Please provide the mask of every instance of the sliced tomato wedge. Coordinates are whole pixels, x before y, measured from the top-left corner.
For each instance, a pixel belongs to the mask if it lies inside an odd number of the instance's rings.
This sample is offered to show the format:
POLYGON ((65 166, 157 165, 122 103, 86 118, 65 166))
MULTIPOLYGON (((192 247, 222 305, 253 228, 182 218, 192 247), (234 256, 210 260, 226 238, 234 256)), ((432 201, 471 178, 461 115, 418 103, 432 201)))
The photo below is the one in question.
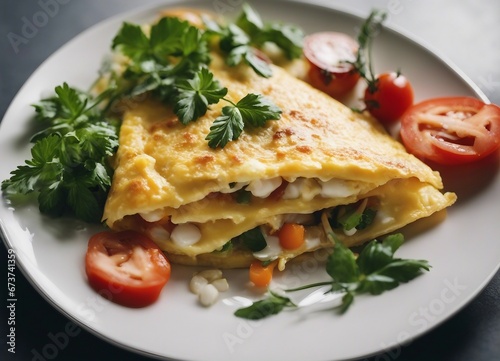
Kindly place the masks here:
POLYGON ((106 231, 93 235, 89 241, 85 261, 86 272, 90 286, 108 299, 119 304, 130 307, 143 307, 151 304, 157 300, 163 287, 170 278, 171 266, 165 255, 154 242, 142 234, 134 231, 111 232, 106 231))
POLYGON ((346 34, 335 32, 319 32, 307 36, 304 40, 303 52, 310 65, 308 73, 309 81, 311 85, 335 98, 341 97, 354 88, 360 77, 354 66, 348 62, 355 62, 358 49, 358 44, 353 38, 346 34))
POLYGON ((403 116, 401 122, 401 138, 408 151, 420 158, 429 160, 442 164, 458 164, 471 162, 481 159, 494 152, 500 147, 500 108, 492 104, 486 104, 478 99, 467 97, 447 97, 426 100, 411 107, 403 116))

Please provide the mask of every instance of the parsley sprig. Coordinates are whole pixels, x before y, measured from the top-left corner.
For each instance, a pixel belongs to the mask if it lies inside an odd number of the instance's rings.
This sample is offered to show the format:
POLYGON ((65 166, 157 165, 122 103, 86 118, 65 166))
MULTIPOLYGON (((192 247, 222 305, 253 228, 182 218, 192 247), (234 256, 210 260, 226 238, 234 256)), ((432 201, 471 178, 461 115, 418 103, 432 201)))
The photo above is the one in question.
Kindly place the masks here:
MULTIPOLYGON (((368 293, 373 295, 377 295, 394 288, 415 278, 424 270, 428 271, 431 267, 427 261, 421 260, 394 258, 394 254, 404 241, 403 235, 399 233, 387 237, 381 242, 374 240, 366 245, 358 257, 340 242, 336 240, 333 252, 329 257, 326 264, 326 271, 332 280, 303 286, 298 288, 285 290, 287 292, 292 292, 320 286, 330 286, 329 292, 336 292, 343 293, 341 304, 336 307, 339 313, 345 313, 353 302, 356 295, 368 293)), ((286 308, 298 308, 289 298, 270 292, 268 298, 255 302, 250 306, 236 310, 235 315, 244 318, 258 319, 267 317, 277 313, 286 308)))
MULTIPOLYGON (((205 114, 211 105, 223 100, 231 104, 222 108, 222 114, 215 119, 206 138, 211 148, 223 148, 229 142, 237 139, 245 128, 265 126, 267 120, 275 120, 280 118, 281 110, 273 103, 262 95, 248 94, 236 103, 225 98, 228 92, 213 75, 208 68, 210 60, 208 41, 213 35, 214 31, 204 31, 176 18, 168 17, 151 26, 149 38, 140 26, 128 23, 124 24, 113 40, 113 48, 118 50, 131 59, 123 76, 126 81, 116 86, 115 98, 140 95, 149 91, 172 106, 181 123, 185 125, 196 120, 205 114)), ((242 52, 241 46, 238 51, 228 55, 228 62, 234 66, 238 56, 243 56, 247 59, 252 59, 249 63, 261 76, 268 76, 272 74, 264 69, 263 60, 253 58, 250 52, 242 52), (259 61, 262 66, 255 67, 259 61)), ((233 24, 226 29, 237 29, 231 36, 225 37, 226 41, 235 41, 239 46, 250 41, 246 35, 238 26, 233 24)), ((254 19, 260 17, 247 6, 241 21, 250 24, 250 19, 254 19)), ((212 23, 211 28, 222 31, 218 24, 212 23)), ((266 62, 265 68, 271 70, 266 62)), ((285 44, 286 40, 279 40, 285 44)))
POLYGON ((267 120, 275 120, 280 118, 282 111, 273 103, 262 95, 250 93, 236 103, 226 100, 232 104, 222 108, 222 115, 215 119, 206 138, 210 147, 215 148, 219 147, 223 148, 229 141, 237 139, 240 135, 245 127, 261 127, 265 124, 267 120))
POLYGON ((283 310, 288 307, 298 307, 288 298, 280 295, 271 291, 268 297, 262 300, 254 302, 251 306, 239 309, 234 313, 237 317, 254 320, 262 319, 263 318, 280 313, 283 310))
POLYGON ((112 48, 117 50, 130 59, 126 68, 121 77, 114 77, 118 82, 114 96, 115 99, 139 95, 149 92, 175 107, 176 113, 184 124, 195 120, 206 112, 206 108, 208 104, 217 102, 227 91, 218 82, 214 81, 206 68, 210 60, 206 38, 200 30, 186 22, 176 18, 165 17, 151 27, 148 37, 142 28, 137 24, 124 23, 112 42, 112 48), (195 102, 193 109, 186 111, 185 106, 177 106, 180 100, 186 102, 186 98, 195 102), (206 94, 211 93, 207 100, 206 94))
POLYGON ((211 34, 216 34, 220 37, 219 44, 221 49, 228 54, 226 60, 229 66, 235 66, 243 62, 249 65, 258 74, 264 77, 268 77, 272 76, 272 69, 269 64, 271 63, 264 54, 258 50, 263 47, 265 43, 273 43, 281 49, 287 58, 292 59, 299 58, 302 54, 302 48, 304 35, 301 29, 295 26, 288 24, 283 24, 275 22, 265 23, 257 12, 248 4, 242 5, 242 12, 235 22, 226 26, 222 26, 211 20, 205 19, 206 26, 211 34))
POLYGON ((180 121, 185 124, 195 120, 206 113, 209 105, 217 103, 227 94, 227 88, 221 86, 219 82, 213 79, 213 74, 206 68, 202 68, 199 72, 195 73, 192 79, 179 79, 176 84, 178 93, 175 98, 174 112, 178 115, 180 121))
POLYGON ((113 155, 118 145, 117 126, 111 119, 107 118, 97 106, 102 99, 93 97, 65 84, 55 88, 56 96, 43 100, 34 106, 37 113, 36 120, 46 128, 33 136, 34 145, 31 150, 32 158, 12 172, 11 178, 2 182, 1 189, 9 194, 28 194, 37 191, 40 212, 58 216, 70 210, 80 219, 91 222, 100 221, 104 202, 111 183, 112 170, 108 163, 108 157, 113 155))

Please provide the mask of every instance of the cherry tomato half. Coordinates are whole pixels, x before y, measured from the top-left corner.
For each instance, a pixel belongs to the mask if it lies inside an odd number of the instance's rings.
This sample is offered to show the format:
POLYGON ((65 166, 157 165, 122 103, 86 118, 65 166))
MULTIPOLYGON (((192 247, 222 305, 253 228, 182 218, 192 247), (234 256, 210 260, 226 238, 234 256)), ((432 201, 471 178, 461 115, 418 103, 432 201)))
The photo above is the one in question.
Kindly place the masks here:
POLYGON ((353 88, 359 80, 360 76, 353 66, 346 61, 352 62, 356 60, 356 56, 358 49, 358 43, 352 38, 346 34, 334 32, 320 32, 307 36, 304 40, 303 52, 310 65, 308 74, 311 85, 335 98, 343 96, 353 88))
POLYGON ((367 110, 384 125, 388 125, 397 121, 403 114, 413 103, 414 95, 412 86, 406 77, 395 72, 379 74, 376 83, 376 90, 372 92, 369 86, 365 91, 364 100, 367 110))
POLYGON ((403 116, 401 122, 401 138, 408 151, 420 158, 429 160, 442 164, 458 164, 471 162, 481 159, 497 150, 500 146, 500 108, 492 104, 486 104, 480 100, 468 97, 446 97, 426 100, 411 107, 403 116))
POLYGON ((170 264, 164 254, 154 242, 142 234, 133 231, 111 232, 106 231, 96 234, 90 238, 85 260, 86 272, 89 283, 100 294, 114 302, 130 307, 144 307, 156 301, 162 289, 169 279, 171 271, 170 264))

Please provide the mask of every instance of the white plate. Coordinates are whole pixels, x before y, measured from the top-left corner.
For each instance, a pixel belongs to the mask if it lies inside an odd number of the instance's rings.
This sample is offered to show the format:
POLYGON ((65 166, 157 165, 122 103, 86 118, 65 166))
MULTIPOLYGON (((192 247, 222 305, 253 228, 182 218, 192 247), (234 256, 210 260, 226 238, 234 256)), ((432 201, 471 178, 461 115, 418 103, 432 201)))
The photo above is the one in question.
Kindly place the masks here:
MULTIPOLYGON (((193 270, 185 267, 174 267, 172 278, 156 304, 143 309, 129 309, 107 302, 92 291, 85 281, 83 262, 87 239, 100 228, 72 220, 54 220, 40 215, 34 203, 12 206, 3 201, 0 207, 0 223, 8 246, 16 251, 18 263, 35 288, 51 303, 68 317, 102 338, 126 348, 152 356, 188 360, 254 360, 258 359, 317 360, 335 360, 361 357, 404 344, 442 322, 461 308, 483 288, 499 268, 500 252, 496 239, 500 229, 497 214, 500 185, 497 156, 487 167, 475 165, 443 173, 447 188, 459 193, 460 201, 450 209, 446 221, 423 233, 413 236, 399 251, 399 256, 429 260, 433 267, 431 271, 409 283, 377 297, 358 297, 347 314, 339 316, 332 312, 307 309, 297 312, 288 312, 257 322, 250 322, 232 316, 238 306, 236 297, 259 297, 245 286, 246 273, 242 271, 227 272, 232 289, 210 310, 198 306, 195 297, 187 291, 187 282, 193 270)), ((89 29, 56 52, 30 77, 10 106, 0 127, 0 179, 8 179, 10 171, 29 157, 28 140, 32 132, 33 104, 64 80, 73 86, 87 88, 95 77, 103 57, 108 51, 111 40, 123 21, 146 22, 155 16, 157 9, 149 9, 118 16, 89 29)), ((401 68, 413 82, 417 100, 443 95, 470 95, 486 98, 456 70, 420 45, 393 31, 385 30, 375 41, 375 64, 379 72, 401 68)), ((289 3, 256 1, 251 4, 267 19, 278 19, 299 24, 309 33, 322 30, 334 30, 354 34, 361 21, 354 16, 322 7, 298 2, 289 3)), ((317 263, 288 270, 284 276, 290 282, 305 283, 323 270, 317 263)), ((204 7, 206 2, 199 0, 168 3, 204 7)))

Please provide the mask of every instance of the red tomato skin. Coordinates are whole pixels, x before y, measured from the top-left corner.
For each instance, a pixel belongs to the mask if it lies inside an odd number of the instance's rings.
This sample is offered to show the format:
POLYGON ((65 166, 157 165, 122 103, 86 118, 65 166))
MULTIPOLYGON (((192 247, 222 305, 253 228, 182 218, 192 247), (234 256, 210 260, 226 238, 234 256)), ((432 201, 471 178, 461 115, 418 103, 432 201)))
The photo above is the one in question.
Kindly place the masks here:
MULTIPOLYGON (((493 104, 486 104, 482 101, 471 97, 459 96, 428 99, 412 106, 403 116, 401 122, 401 139, 408 151, 421 159, 444 165, 458 165, 478 161, 493 153, 500 148, 500 108, 493 104), (475 116, 476 124, 481 124, 481 121, 489 123, 487 132, 483 127, 484 136, 480 139, 476 139, 472 145, 441 141, 421 131, 424 126, 416 120, 427 113, 437 112, 440 108, 440 114, 447 112, 467 112, 475 116)), ((468 117, 464 122, 470 122, 473 117, 468 117)))
POLYGON ((157 300, 161 291, 170 278, 171 269, 170 264, 164 254, 155 243, 145 236, 137 232, 132 231, 112 232, 105 231, 97 234, 90 238, 87 252, 85 258, 85 268, 89 284, 98 293, 111 301, 124 306, 136 308, 148 306, 157 300), (148 280, 128 279, 124 278, 123 275, 111 274, 108 269, 103 268, 98 259, 99 255, 107 256, 107 250, 104 244, 102 244, 108 240, 115 242, 119 241, 124 243, 124 249, 133 246, 139 246, 146 250, 148 257, 151 262, 149 271, 153 273, 148 276, 148 280))
POLYGON ((413 103, 414 97, 414 92, 410 83, 406 77, 400 74, 393 72, 380 74, 377 78, 377 87, 376 91, 372 93, 368 87, 365 91, 364 98, 365 105, 370 114, 385 125, 389 125, 395 123, 413 103))
POLYGON ((304 40, 304 54, 309 64, 308 75, 308 82, 314 87, 322 91, 335 98, 341 98, 353 89, 357 83, 360 77, 359 73, 355 70, 354 66, 348 63, 334 61, 329 64, 326 61, 325 54, 319 54, 324 49, 332 52, 345 51, 347 59, 343 58, 345 54, 337 54, 343 60, 354 61, 358 50, 358 45, 356 41, 346 34, 333 32, 321 32, 309 35, 304 40), (335 50, 337 46, 343 50, 335 50))

